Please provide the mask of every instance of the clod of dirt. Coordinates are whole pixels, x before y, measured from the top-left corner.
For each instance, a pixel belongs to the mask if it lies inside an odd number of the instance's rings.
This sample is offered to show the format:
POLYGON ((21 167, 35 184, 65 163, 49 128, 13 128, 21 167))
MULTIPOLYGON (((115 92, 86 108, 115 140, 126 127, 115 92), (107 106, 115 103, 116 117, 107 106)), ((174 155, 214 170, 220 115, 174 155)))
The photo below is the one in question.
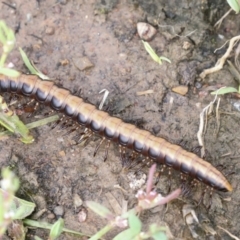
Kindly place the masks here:
POLYGON ((130 188, 134 190, 137 190, 141 188, 146 182, 147 177, 145 173, 138 171, 140 172, 135 173, 131 172, 127 174, 127 176, 130 182, 129 183, 130 188))
POLYGON ((197 74, 196 67, 197 69, 197 61, 184 61, 179 63, 177 70, 181 77, 180 82, 180 84, 185 85, 193 85, 195 80, 195 78, 197 74))
POLYGON ((94 67, 94 63, 93 65, 92 62, 86 57, 79 57, 81 58, 76 58, 72 59, 75 66, 77 68, 81 71, 88 69, 92 67, 94 67))

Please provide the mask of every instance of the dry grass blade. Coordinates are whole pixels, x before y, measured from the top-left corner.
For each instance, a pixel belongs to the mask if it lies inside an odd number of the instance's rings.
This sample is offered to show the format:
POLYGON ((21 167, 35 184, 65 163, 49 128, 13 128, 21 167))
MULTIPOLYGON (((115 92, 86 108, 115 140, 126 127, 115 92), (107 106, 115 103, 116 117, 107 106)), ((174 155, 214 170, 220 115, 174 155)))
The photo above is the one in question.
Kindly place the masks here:
POLYGON ((203 79, 209 74, 219 71, 223 66, 226 60, 229 56, 232 50, 235 45, 240 39, 240 35, 237 36, 232 38, 229 42, 229 46, 227 50, 223 56, 218 60, 214 67, 207 69, 204 70, 200 75, 201 78, 203 79))
POLYGON ((240 240, 240 238, 237 237, 232 234, 227 230, 219 226, 216 226, 219 228, 224 231, 232 238, 236 240, 240 240))

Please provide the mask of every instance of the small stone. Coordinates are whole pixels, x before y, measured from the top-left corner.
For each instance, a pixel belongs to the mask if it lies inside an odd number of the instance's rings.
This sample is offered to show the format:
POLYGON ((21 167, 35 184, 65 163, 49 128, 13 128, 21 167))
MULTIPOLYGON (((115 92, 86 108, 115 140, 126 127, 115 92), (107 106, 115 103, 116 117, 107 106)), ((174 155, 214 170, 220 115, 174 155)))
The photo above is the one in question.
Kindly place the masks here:
POLYGON ((49 35, 53 35, 55 31, 54 27, 47 27, 45 31, 46 34, 49 35))
POLYGON ((58 2, 62 5, 66 5, 68 1, 69 0, 58 0, 58 2))
POLYGON ((138 24, 137 22, 137 30, 140 37, 142 39, 146 41, 151 41, 155 35, 157 31, 153 26, 147 23, 143 22, 139 22, 138 24))
POLYGON ((77 68, 81 71, 88 69, 92 67, 94 67, 94 66, 91 62, 87 57, 81 57, 79 58, 74 58, 73 60, 74 64, 76 67, 77 68))
POLYGON ((47 218, 50 219, 54 219, 55 217, 56 216, 52 213, 51 213, 47 215, 47 218))
POLYGON ((83 203, 83 202, 79 195, 78 194, 74 194, 73 198, 73 202, 75 207, 80 207, 83 203))
POLYGON ((63 59, 65 60, 61 60, 60 63, 62 66, 65 66, 69 64, 69 60, 67 59, 63 59))
POLYGON ((64 151, 60 151, 59 154, 61 157, 65 157, 66 155, 64 151))
POLYGON ((192 48, 194 46, 188 41, 184 41, 183 43, 183 47, 181 47, 185 50, 188 50, 192 48))
POLYGON ((185 95, 188 91, 188 87, 186 86, 178 86, 173 88, 172 87, 172 91, 177 93, 181 95, 185 95))
POLYGON ((56 206, 53 211, 56 216, 58 217, 62 217, 64 213, 64 211, 63 206, 56 206))
POLYGON ((233 107, 238 111, 240 111, 240 100, 237 100, 239 101, 235 101, 233 104, 233 107))
POLYGON ((202 88, 202 83, 200 82, 195 82, 195 87, 198 89, 202 88))
POLYGON ((86 221, 87 215, 87 210, 84 208, 82 208, 78 214, 78 219, 81 224, 83 222, 86 221))

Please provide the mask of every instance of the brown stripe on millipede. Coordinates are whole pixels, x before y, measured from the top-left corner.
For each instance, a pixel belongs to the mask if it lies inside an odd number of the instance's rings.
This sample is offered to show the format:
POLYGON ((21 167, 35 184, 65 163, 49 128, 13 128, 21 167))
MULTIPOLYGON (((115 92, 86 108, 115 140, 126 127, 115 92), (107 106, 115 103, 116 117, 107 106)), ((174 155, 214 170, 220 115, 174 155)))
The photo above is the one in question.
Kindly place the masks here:
POLYGON ((146 158, 150 159, 159 164, 163 164, 190 176, 202 182, 219 191, 232 191, 232 186, 220 171, 219 171, 210 164, 194 154, 185 150, 179 146, 169 143, 165 139, 152 135, 149 131, 142 130, 131 124, 123 122, 121 119, 111 116, 106 112, 98 110, 94 105, 84 102, 82 98, 72 95, 69 90, 57 87, 53 82, 47 81, 43 81, 36 76, 32 75, 26 75, 22 74, 17 78, 10 78, 0 74, 0 92, 11 92, 34 98, 39 102, 49 106, 54 110, 62 112, 73 119, 79 124, 89 129, 100 136, 118 144, 123 147, 133 150, 146 158))

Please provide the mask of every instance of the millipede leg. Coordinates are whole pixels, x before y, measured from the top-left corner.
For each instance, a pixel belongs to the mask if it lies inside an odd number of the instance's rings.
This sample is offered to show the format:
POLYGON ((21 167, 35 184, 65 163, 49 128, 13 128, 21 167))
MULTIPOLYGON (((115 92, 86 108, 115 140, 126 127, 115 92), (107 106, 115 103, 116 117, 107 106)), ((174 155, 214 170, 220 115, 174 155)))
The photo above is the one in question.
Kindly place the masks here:
POLYGON ((99 143, 96 147, 94 151, 93 157, 94 156, 95 157, 100 147, 106 139, 106 138, 103 137, 99 143))
POLYGON ((207 208, 208 209, 210 209, 212 202, 213 188, 211 188, 210 193, 209 200, 209 204, 207 208))
POLYGON ((76 128, 72 128, 64 134, 61 136, 65 136, 69 135, 77 130, 76 128))
POLYGON ((157 185, 160 179, 161 174, 163 173, 166 168, 166 166, 164 165, 162 165, 161 168, 157 173, 156 179, 155 186, 157 185))
POLYGON ((123 167, 127 165, 127 161, 125 147, 124 147, 120 145, 119 144, 119 149, 120 157, 122 164, 123 167))
POLYGON ((110 144, 110 140, 108 140, 107 143, 105 150, 104 163, 107 159, 108 155, 108 151, 110 144))
POLYGON ((51 129, 53 130, 55 128, 64 120, 65 116, 64 114, 63 116, 52 125, 51 129))
POLYGON ((78 144, 80 144, 84 141, 85 141, 90 138, 93 134, 92 131, 87 128, 86 127, 80 138, 78 141, 78 144))
POLYGON ((170 168, 168 170, 168 193, 170 193, 171 189, 171 181, 172 183, 171 178, 172 172, 170 168))
POLYGON ((200 199, 198 202, 197 206, 199 206, 202 202, 205 195, 207 191, 208 187, 207 186, 204 190, 200 199))

